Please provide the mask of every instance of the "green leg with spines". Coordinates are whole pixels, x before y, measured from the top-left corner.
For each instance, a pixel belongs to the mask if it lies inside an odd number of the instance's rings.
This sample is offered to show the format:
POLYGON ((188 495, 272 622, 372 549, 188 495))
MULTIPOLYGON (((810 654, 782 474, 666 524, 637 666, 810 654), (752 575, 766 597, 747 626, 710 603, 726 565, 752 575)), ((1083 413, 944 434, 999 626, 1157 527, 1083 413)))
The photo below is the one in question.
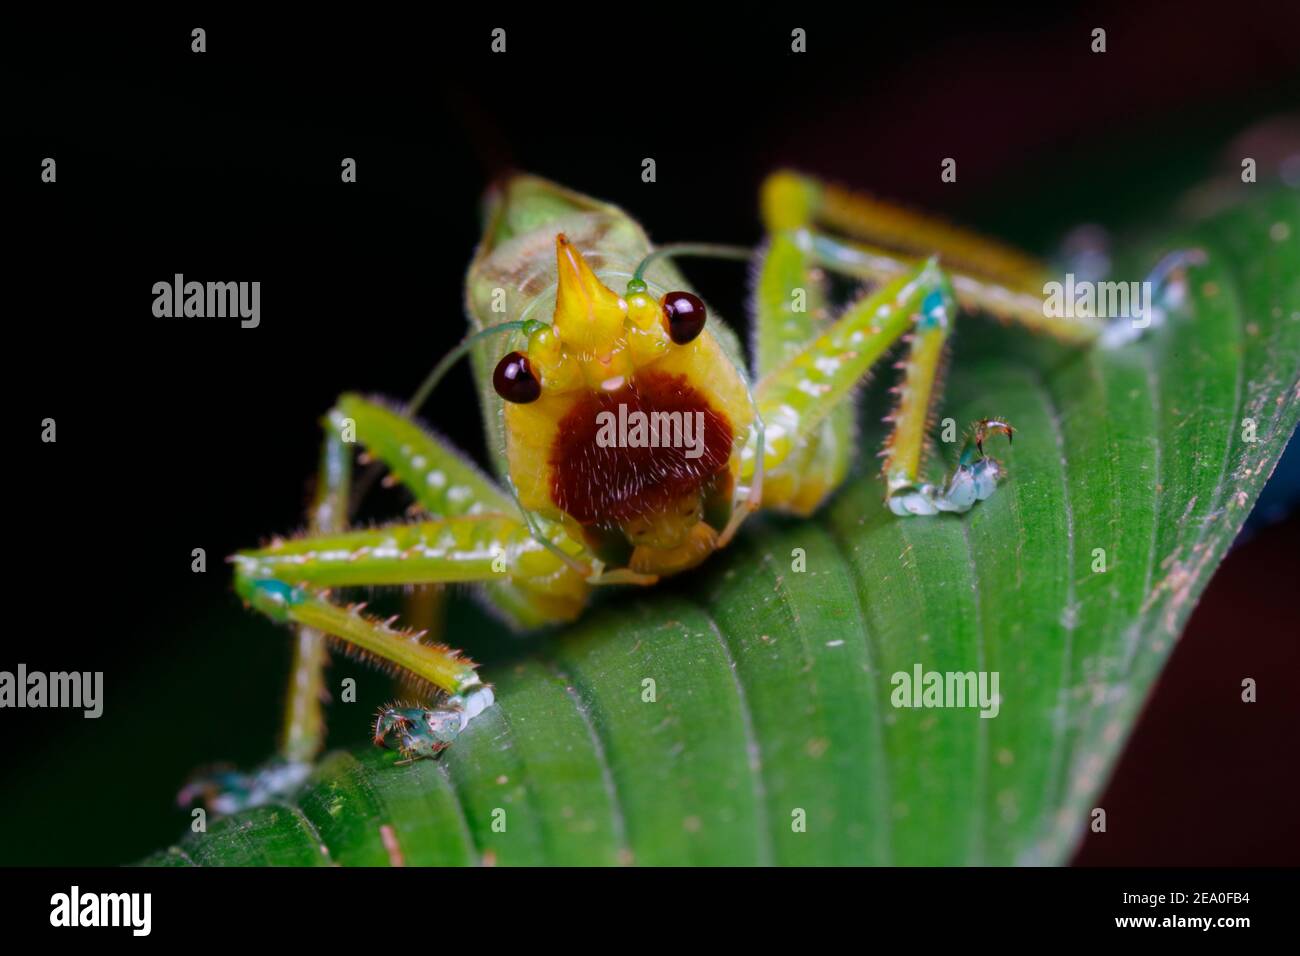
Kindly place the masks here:
MULTIPOLYGON (((409 491, 419 509, 438 518, 493 514, 519 518, 522 512, 510 494, 495 483, 448 442, 382 401, 345 393, 326 417, 326 427, 357 443, 368 457, 386 466, 391 480, 409 491)), ((571 600, 558 601, 520 583, 509 575, 497 574, 476 578, 484 586, 487 606, 514 627, 533 628, 575 616, 579 608, 571 600)), ((577 554, 584 550, 557 527, 548 525, 544 531, 567 554, 577 554)))
MULTIPOLYGON (((285 707, 284 725, 281 742, 281 754, 288 762, 309 763, 319 754, 324 744, 325 730, 323 703, 326 696, 324 674, 328 653, 324 635, 308 626, 294 626, 293 660, 285 707)), ((352 461, 349 451, 337 436, 327 431, 323 445, 314 498, 309 513, 308 525, 312 533, 325 534, 342 531, 347 525, 352 461)))
MULTIPOLYGON (((811 260, 807 231, 786 229, 772 233, 760 257, 754 301, 754 355, 756 377, 763 376, 794 356, 830 322, 824 276, 811 260)), ((834 409, 820 427, 792 451, 782 465, 763 475, 763 507, 800 515, 810 515, 846 477, 856 452, 854 408, 847 402, 834 409)))
MULTIPOLYGON (((765 467, 774 470, 840 405, 882 356, 910 330, 914 330, 907 357, 901 365, 905 377, 887 451, 888 499, 896 514, 932 514, 942 510, 963 511, 990 495, 1002 473, 995 462, 959 467, 948 486, 941 490, 919 483, 931 404, 946 341, 956 308, 949 281, 934 259, 855 301, 826 331, 757 383, 755 394, 767 431, 765 467)), ((742 475, 755 464, 752 457, 742 465, 742 475)))
MULTIPOLYGON (((202 798, 214 812, 227 813, 280 798, 296 788, 324 744, 324 670, 329 642, 405 677, 408 687, 427 694, 437 689, 453 696, 447 707, 390 709, 377 726, 377 738, 397 735, 404 751, 418 752, 422 744, 434 752, 493 700, 492 690, 481 683, 474 664, 454 649, 425 642, 423 634, 394 630, 392 624, 363 614, 364 605, 341 607, 328 598, 331 586, 481 582, 496 590, 493 599, 528 626, 575 613, 585 597, 585 586, 556 555, 541 545, 517 519, 514 501, 448 444, 380 402, 345 394, 323 421, 325 435, 316 491, 309 513, 307 535, 234 555, 236 591, 251 607, 294 628, 295 645, 279 758, 253 775, 224 771, 192 781, 181 794, 183 804, 202 798), (396 481, 410 490, 421 510, 442 516, 442 520, 347 532, 354 442, 389 468, 396 481), (439 737, 425 741, 420 737, 424 725, 438 724, 439 737)), ((556 530, 557 547, 576 554, 582 550, 556 530)))
MULTIPOLYGON (((1033 291, 1012 287, 978 275, 954 271, 949 273, 953 295, 960 307, 967 312, 985 312, 1002 321, 1015 324, 1036 333, 1047 335, 1066 344, 1084 346, 1095 343, 1106 329, 1104 323, 1085 317, 1048 315, 1044 308, 1045 297, 1040 289, 1033 291)), ((871 282, 889 281, 914 269, 924 260, 897 254, 885 249, 818 232, 811 239, 812 261, 821 267, 845 276, 871 282)))

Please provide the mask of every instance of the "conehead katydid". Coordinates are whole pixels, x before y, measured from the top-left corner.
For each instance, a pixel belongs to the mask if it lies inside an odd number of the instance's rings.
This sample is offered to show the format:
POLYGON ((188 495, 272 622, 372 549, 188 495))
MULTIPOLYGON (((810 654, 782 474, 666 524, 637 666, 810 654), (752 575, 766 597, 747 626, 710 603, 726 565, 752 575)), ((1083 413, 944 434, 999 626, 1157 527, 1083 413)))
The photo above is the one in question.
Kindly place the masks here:
MULTIPOLYGON (((455 650, 336 602, 334 588, 473 583, 492 609, 522 629, 575 619, 597 586, 646 585, 696 567, 733 538, 746 516, 761 508, 808 516, 844 481, 857 450, 851 396, 876 363, 901 344, 901 375, 882 459, 886 500, 895 516, 965 512, 993 494, 1007 472, 983 447, 991 434, 1013 437, 1012 424, 995 416, 975 422, 946 482, 926 481, 925 457, 949 339, 958 312, 978 312, 1082 348, 1113 338, 1102 320, 1045 308, 1046 265, 1009 247, 921 215, 793 173, 779 171, 764 182, 760 202, 768 240, 757 250, 690 244, 653 248, 640 226, 622 210, 531 176, 515 176, 489 194, 485 234, 466 277, 470 334, 403 407, 348 393, 323 418, 325 437, 317 492, 305 535, 233 555, 236 590, 249 606, 292 627, 298 638, 281 757, 290 767, 311 761, 322 745, 321 672, 327 643, 368 658, 416 683, 431 700, 385 707, 376 718, 374 741, 411 759, 439 753, 495 698, 474 664, 455 650), (491 477, 414 417, 450 364, 464 355, 472 361, 491 457, 491 477), (675 261, 698 254, 747 259, 755 275, 751 366, 735 334, 686 284, 675 261), (376 528, 347 527, 361 482, 352 481, 354 445, 414 497, 420 518, 376 528), (834 314, 829 306, 831 273, 866 285, 834 314)), ((1158 281, 1167 292, 1195 260, 1184 254, 1162 263, 1158 281)), ((227 785, 223 792, 266 793, 270 786, 227 785)))

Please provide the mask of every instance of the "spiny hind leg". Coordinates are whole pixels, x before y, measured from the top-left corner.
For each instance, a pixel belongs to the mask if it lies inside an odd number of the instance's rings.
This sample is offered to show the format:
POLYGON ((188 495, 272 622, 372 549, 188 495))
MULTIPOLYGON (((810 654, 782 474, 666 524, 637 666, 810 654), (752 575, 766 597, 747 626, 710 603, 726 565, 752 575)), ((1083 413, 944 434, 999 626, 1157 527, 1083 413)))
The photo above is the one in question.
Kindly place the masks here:
POLYGON ((808 240, 813 262, 829 270, 870 281, 887 281, 918 265, 922 257, 935 255, 951 278, 954 295, 963 310, 984 312, 1070 345, 1121 346, 1142 336, 1148 328, 1160 325, 1166 311, 1177 306, 1185 293, 1187 269, 1205 262, 1205 253, 1197 248, 1174 250, 1164 256, 1144 279, 1142 288, 1152 290, 1144 312, 1093 316, 1076 309, 1053 308, 1052 301, 1070 273, 1078 285, 1108 281, 1109 259, 1105 235, 1096 229, 1077 230, 1068 237, 1060 254, 1051 265, 994 239, 905 208, 787 171, 772 174, 764 184, 764 210, 770 221, 804 221, 813 230, 808 240))
POLYGON ((936 257, 950 279, 956 302, 966 311, 980 311, 1070 344, 1087 345, 1097 340, 1105 325, 1092 319, 1052 314, 1045 307, 1048 282, 1057 277, 1048 265, 1003 243, 923 214, 784 170, 770 176, 763 186, 764 217, 774 224, 800 223, 813 264, 836 273, 874 283, 890 281, 917 268, 928 257, 936 257))
POLYGON ((852 239, 868 248, 877 247, 918 258, 937 256, 944 269, 951 275, 977 275, 1013 291, 1039 292, 1048 267, 1033 257, 1002 242, 911 209, 786 170, 771 174, 761 187, 764 216, 770 228, 814 225, 852 239))

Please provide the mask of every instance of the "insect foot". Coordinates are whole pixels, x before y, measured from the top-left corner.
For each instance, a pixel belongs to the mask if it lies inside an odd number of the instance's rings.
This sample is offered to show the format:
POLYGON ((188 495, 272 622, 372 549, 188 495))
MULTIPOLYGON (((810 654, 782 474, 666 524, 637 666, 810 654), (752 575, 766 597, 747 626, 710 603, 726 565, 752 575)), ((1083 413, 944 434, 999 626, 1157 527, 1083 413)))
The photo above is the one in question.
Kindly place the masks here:
POLYGON ((990 434, 1003 433, 1011 442, 1014 432, 1013 427, 1003 419, 981 419, 973 424, 959 458, 959 465, 943 488, 930 484, 901 488, 890 494, 887 503, 895 515, 932 515, 942 512, 963 513, 970 510, 976 502, 986 500, 995 492, 998 484, 1006 475, 1006 468, 997 459, 983 455, 983 443, 990 434))
POLYGON ((1112 348, 1122 347, 1143 337, 1148 331, 1164 324, 1169 311, 1178 308, 1187 298, 1189 268, 1204 265, 1208 259, 1203 249, 1192 248, 1175 250, 1164 255, 1141 283, 1133 283, 1141 289, 1129 308, 1120 310, 1105 327, 1101 334, 1100 342, 1103 347, 1112 348))
POLYGON ((227 815, 288 797, 305 781, 311 769, 309 763, 277 759, 250 773, 240 772, 231 767, 218 766, 198 773, 178 792, 177 803, 183 808, 201 804, 212 814, 227 815))
POLYGON ((438 707, 428 707, 407 703, 394 702, 380 709, 377 715, 374 734, 374 745, 399 752, 404 759, 399 764, 409 763, 421 758, 435 756, 451 745, 472 720, 495 702, 491 687, 481 686, 464 694, 446 698, 438 707))

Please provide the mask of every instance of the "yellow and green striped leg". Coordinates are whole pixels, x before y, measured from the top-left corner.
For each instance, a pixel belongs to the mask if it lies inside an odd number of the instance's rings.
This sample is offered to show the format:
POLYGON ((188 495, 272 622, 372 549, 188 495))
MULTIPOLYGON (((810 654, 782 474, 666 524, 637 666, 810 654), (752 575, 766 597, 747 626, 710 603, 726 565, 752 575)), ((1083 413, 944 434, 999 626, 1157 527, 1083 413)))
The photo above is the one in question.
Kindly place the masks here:
POLYGON ((1045 283, 1056 277, 1045 263, 995 240, 913 211, 790 172, 777 172, 764 183, 762 201, 769 228, 776 224, 805 230, 810 263, 833 272, 875 283, 889 281, 917 269, 927 258, 936 256, 950 280, 954 297, 964 311, 988 313, 1002 321, 1014 323, 1069 344, 1086 345, 1096 342, 1107 326, 1104 322, 1084 317, 1049 315, 1045 307, 1045 283))
MULTIPOLYGON (((396 748, 410 758, 438 753, 478 713, 493 702, 492 690, 482 683, 472 662, 450 647, 425 641, 425 634, 393 629, 395 617, 384 622, 363 613, 364 605, 341 606, 330 599, 332 587, 481 583, 492 590, 491 602, 517 623, 530 626, 574 617, 586 601, 588 584, 572 565, 582 568, 583 549, 555 526, 549 529, 550 540, 540 540, 520 518, 514 501, 446 443, 383 403, 347 394, 325 418, 326 441, 321 486, 309 534, 234 555, 236 592, 254 609, 402 676, 416 690, 445 692, 451 699, 437 706, 393 705, 382 710, 376 724, 375 743, 396 748), (411 491, 416 509, 434 518, 372 529, 343 531, 353 442, 389 470, 389 480, 411 491)), ((314 711, 295 689, 285 739, 298 738, 305 753, 314 711)), ((313 683, 313 663, 303 660, 294 685, 299 689, 313 683)))
POLYGON ((952 300, 951 292, 940 292, 939 306, 923 310, 909 344, 908 357, 902 364, 905 378, 895 390, 899 401, 887 420, 894 425, 883 452, 888 506, 896 515, 932 515, 942 511, 963 512, 992 495, 1005 472, 1000 462, 983 454, 983 441, 991 432, 999 432, 1011 439, 1013 430, 1009 423, 996 419, 983 419, 973 424, 954 471, 943 487, 922 481, 923 463, 928 450, 933 407, 940 391, 947 342, 950 332, 952 300))
POLYGON ((767 223, 796 227, 814 225, 868 244, 923 259, 936 255, 950 276, 977 276, 1012 291, 1038 295, 1041 303, 1041 286, 1048 273, 1047 267, 1034 257, 989 237, 885 201, 789 171, 777 171, 765 181, 761 198, 767 223))
MULTIPOLYGON (((315 495, 309 514, 308 531, 312 536, 331 536, 346 531, 350 506, 352 459, 351 443, 356 442, 390 468, 390 477, 411 487, 423 479, 416 495, 418 509, 448 513, 470 513, 478 509, 508 507, 507 501, 475 469, 415 425, 378 403, 346 394, 323 422, 325 435, 315 495), (437 463, 439 471, 426 466, 437 463)), ((323 699, 325 695, 323 672, 327 660, 326 633, 300 622, 292 626, 295 635, 294 658, 287 698, 281 754, 289 763, 310 763, 321 750, 324 740, 323 699)), ((409 691, 419 692, 422 679, 407 682, 409 691)))
POLYGON ((764 213, 769 228, 798 226, 809 231, 806 241, 813 265, 871 282, 885 282, 917 267, 925 257, 936 256, 950 278, 957 302, 966 312, 986 312, 1004 322, 1013 323, 1071 345, 1119 347, 1140 337, 1147 328, 1159 325, 1167 309, 1174 307, 1185 292, 1187 270, 1204 262, 1204 253, 1197 249, 1174 250, 1158 261, 1144 279, 1152 290, 1150 313, 1093 317, 1075 309, 1069 316, 1047 308, 1049 282, 1062 283, 1066 271, 1076 273, 1076 278, 1095 283, 1106 278, 1097 271, 1097 248, 1069 254, 1055 268, 1021 251, 980 234, 881 200, 784 170, 770 176, 763 186, 764 213))
MULTIPOLYGON (((327 426, 361 445, 366 455, 388 470, 387 483, 395 483, 407 489, 415 500, 415 508, 429 516, 449 518, 497 514, 530 524, 510 492, 501 488, 450 444, 396 409, 374 400, 349 394, 342 396, 325 421, 327 426)), ((577 559, 586 560, 585 550, 550 523, 533 528, 543 547, 550 540, 569 560, 570 570, 551 584, 521 582, 503 573, 480 580, 487 594, 486 607, 517 628, 534 628, 577 616, 588 594, 585 584, 577 582, 577 559)))
POLYGON ((393 629, 394 617, 384 622, 363 613, 363 605, 341 606, 330 600, 331 588, 479 582, 500 578, 518 583, 540 597, 559 602, 573 599, 574 583, 585 588, 585 582, 523 524, 507 515, 481 513, 280 541, 266 548, 234 555, 236 590, 251 607, 280 622, 314 629, 340 649, 451 697, 438 707, 390 706, 382 711, 376 724, 375 743, 400 750, 407 759, 435 754, 447 746, 472 718, 494 702, 491 688, 483 684, 472 661, 447 646, 424 643, 422 634, 393 629))
MULTIPOLYGON (((765 468, 778 469, 791 453, 797 451, 895 343, 912 331, 892 432, 886 450, 887 498, 897 514, 932 514, 941 511, 964 511, 992 493, 1003 472, 991 458, 962 463, 943 489, 923 484, 920 477, 930 408, 956 306, 949 281, 934 259, 909 273, 892 280, 854 302, 826 330, 758 382, 754 393, 767 430, 765 468)), ((754 466, 752 460, 743 463, 742 476, 754 466)))
MULTIPOLYGON (((824 273, 813 263, 807 230, 771 228, 767 242, 758 255, 753 304, 753 355, 755 378, 762 378, 792 358, 831 323, 824 273)), ((847 476, 856 448, 854 407, 846 401, 832 410, 821 424, 792 448, 781 465, 763 475, 762 507, 803 516, 810 515, 847 476)))
MULTIPOLYGON (((1080 345, 1095 340, 1099 329, 1094 323, 1070 319, 1053 320, 1044 315, 1042 285, 1047 270, 1028 256, 935 220, 786 171, 767 178, 760 201, 769 240, 759 256, 754 307, 756 374, 763 377, 798 353, 828 325, 824 272, 831 271, 879 286, 928 272, 926 260, 863 243, 864 236, 898 249, 928 249, 944 266, 949 260, 967 270, 943 279, 944 294, 966 309, 983 310, 1080 345), (826 231, 834 228, 859 239, 841 238, 826 231)), ((965 510, 968 473, 958 468, 950 495, 920 482, 928 425, 955 308, 947 307, 943 323, 920 313, 904 364, 904 381, 896 390, 900 404, 890 419, 895 425, 884 453, 891 506, 897 513, 933 513, 938 510, 965 510)), ((797 441, 781 464, 769 472, 764 491, 764 506, 800 514, 811 513, 846 476, 856 447, 852 404, 839 400, 823 422, 797 441)), ((977 491, 986 496, 995 482, 995 464, 978 465, 977 491)))
MULTIPOLYGON (((1068 345, 1086 346, 1095 343, 1106 330, 1106 323, 1083 316, 1051 315, 1044 307, 1045 298, 1041 284, 1037 291, 1020 290, 968 273, 950 273, 954 297, 961 309, 968 312, 985 312, 1005 323, 1013 323, 1036 333, 1047 335, 1068 345)), ((815 233, 811 241, 814 262, 830 271, 872 282, 885 281, 917 267, 921 260, 822 233, 815 233)))

